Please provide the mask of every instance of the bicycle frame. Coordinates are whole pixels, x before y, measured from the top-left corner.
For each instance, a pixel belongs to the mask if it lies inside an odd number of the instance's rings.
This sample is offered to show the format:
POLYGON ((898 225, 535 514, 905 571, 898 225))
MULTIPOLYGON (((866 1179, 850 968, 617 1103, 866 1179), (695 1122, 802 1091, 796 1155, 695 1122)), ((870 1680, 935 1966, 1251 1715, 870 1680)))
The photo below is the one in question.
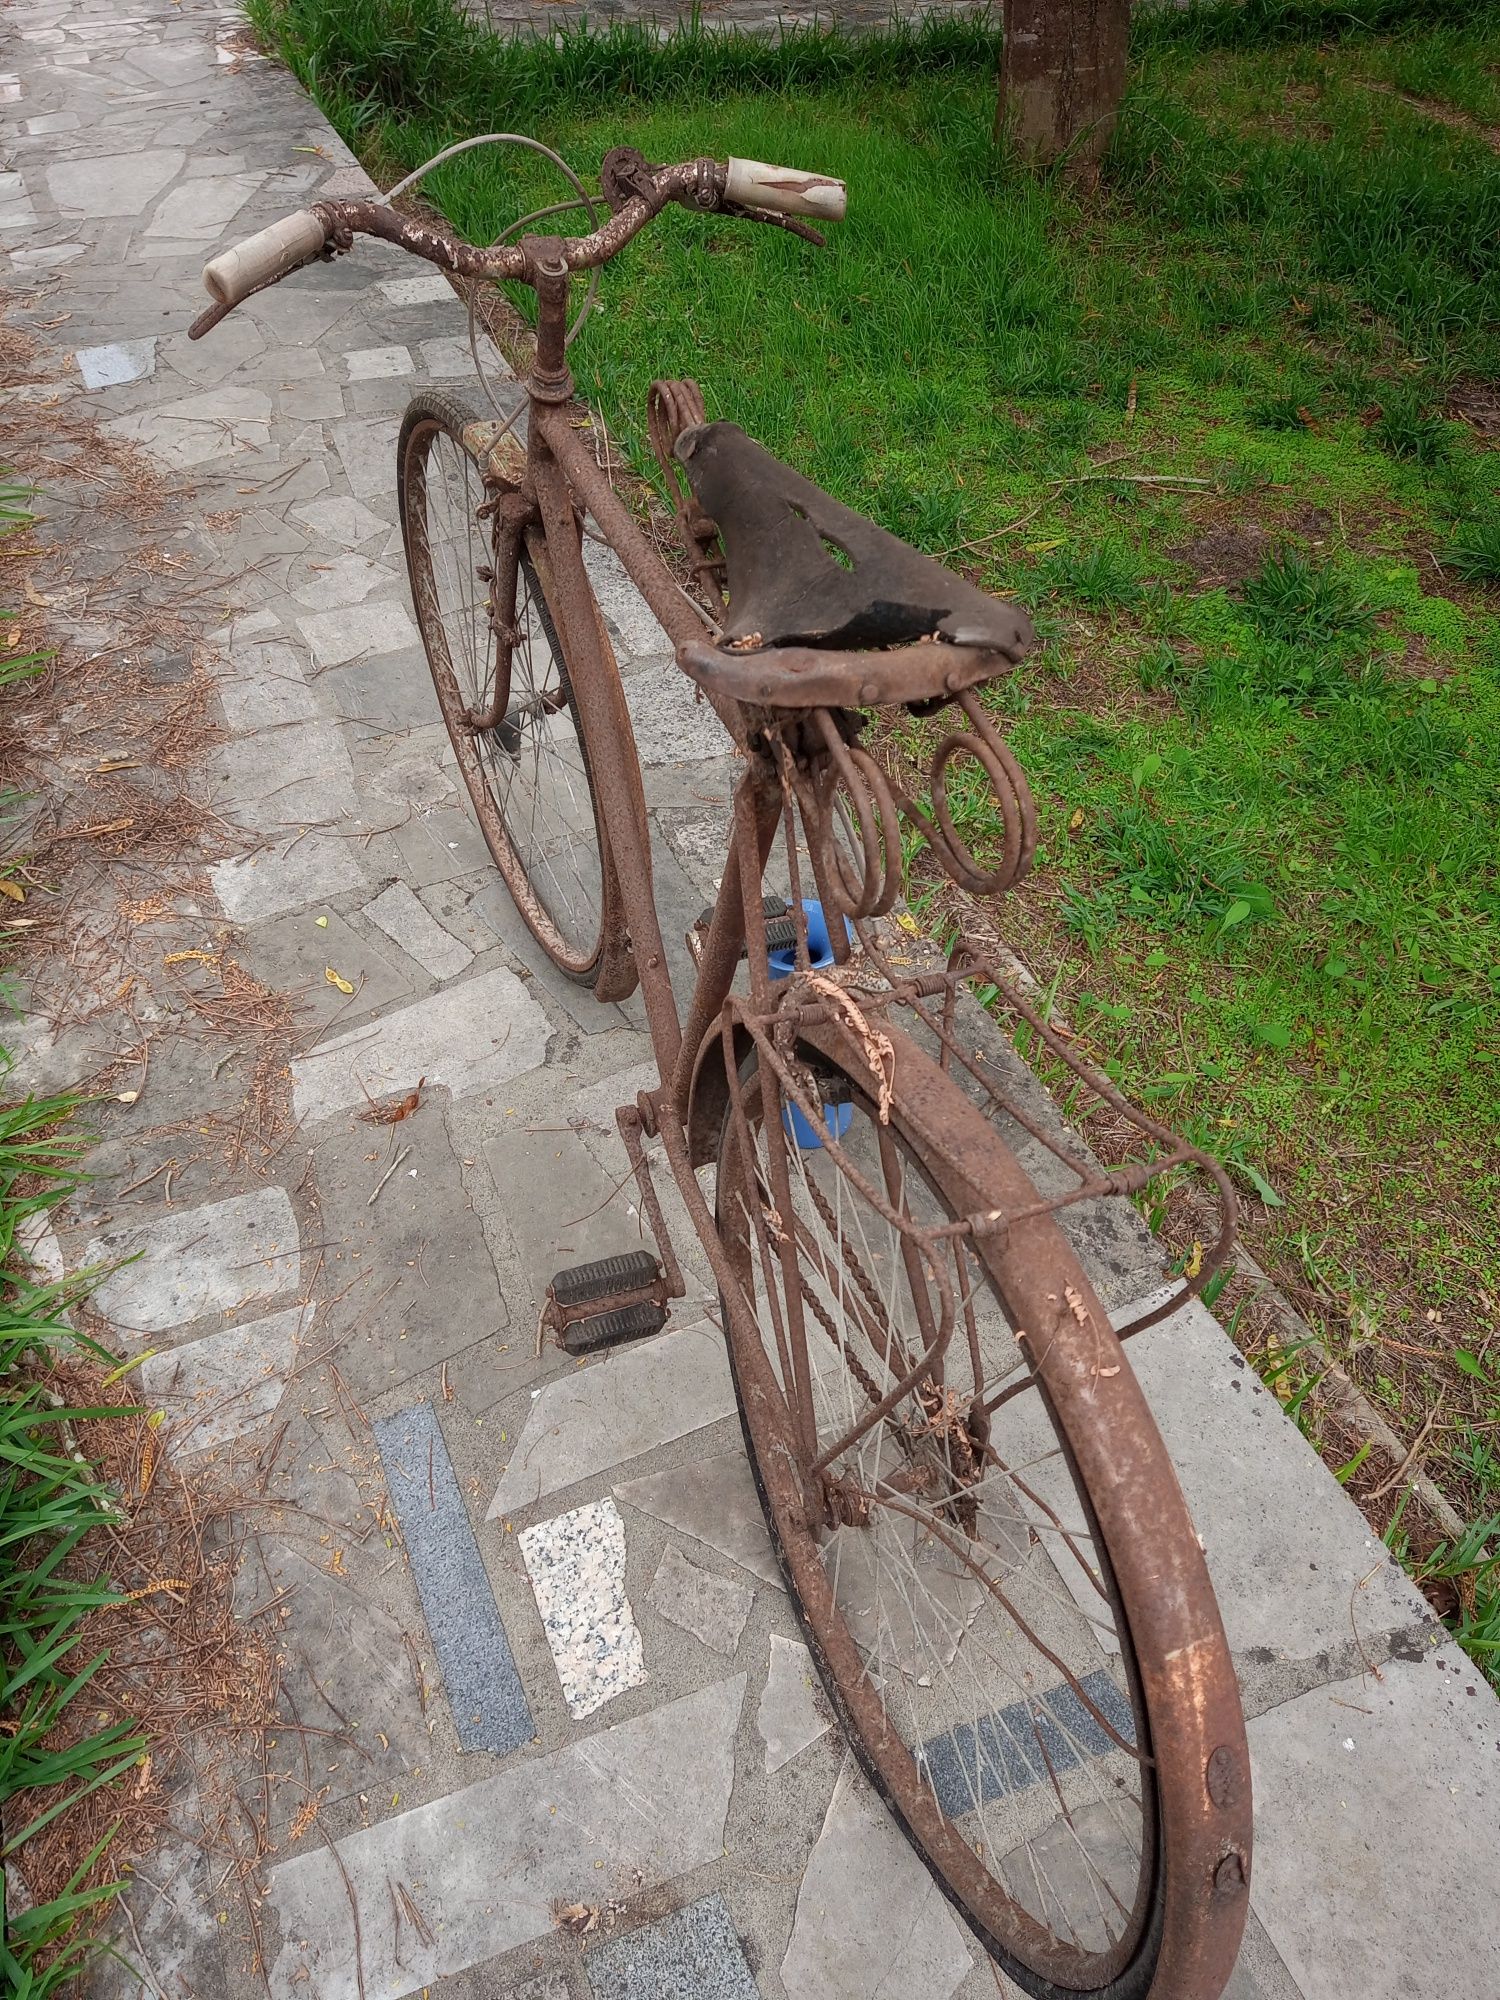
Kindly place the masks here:
MULTIPOLYGON (((567 411, 574 388, 564 349, 571 275, 546 243, 535 246, 539 316, 535 364, 526 383, 529 417, 524 483, 508 549, 496 549, 506 574, 529 520, 543 539, 572 682, 594 761, 607 851, 606 864, 616 870, 625 912, 624 935, 605 939, 601 997, 624 997, 638 977, 662 1084, 652 1111, 685 1130, 695 1062, 730 990, 743 947, 749 946, 753 995, 768 1005, 771 983, 757 887, 784 804, 780 785, 749 749, 750 728, 739 704, 707 694, 731 740, 751 762, 736 791, 750 800, 754 881, 746 879, 744 842, 736 838, 716 903, 685 1027, 673 986, 654 897, 646 807, 624 685, 594 608, 574 502, 586 506, 674 645, 703 639, 704 625, 576 432, 567 411)), ((507 646, 501 637, 500 688, 508 673, 507 646)))
MULTIPOLYGON (((818 681, 790 681, 792 650, 763 650, 763 673, 700 686, 742 760, 725 873, 705 932, 685 1018, 674 990, 654 892, 648 814, 629 706, 583 559, 580 507, 592 515, 694 678, 734 659, 733 642, 705 649, 705 626, 575 430, 566 346, 571 275, 607 260, 672 197, 718 208, 734 176, 704 161, 655 171, 632 155, 614 175, 617 213, 587 240, 540 236, 485 252, 375 203, 324 204, 226 255, 200 333, 251 291, 358 232, 381 236, 466 277, 523 279, 539 300, 524 454, 502 422, 466 426, 462 444, 481 461, 491 528, 495 698, 448 725, 477 733, 506 715, 516 634, 507 629, 523 545, 542 574, 592 772, 603 867, 624 914, 604 938, 594 990, 608 1000, 641 986, 659 1082, 615 1114, 673 1298, 685 1293, 642 1142, 657 1136, 719 1289, 752 1459, 783 1543, 799 1606, 816 1612, 853 1740, 902 1764, 902 1823, 975 1926, 993 1874, 921 1782, 835 1603, 816 1538, 825 1529, 868 1525, 876 1505, 911 1518, 960 1557, 914 1476, 843 1469, 838 1461, 913 1393, 934 1399, 955 1500, 991 1460, 1068 1541, 1067 1527, 989 1441, 1000 1407, 1035 1386, 1055 1413, 1128 1625, 1151 1634, 1136 1656, 1142 1725, 1163 1714, 1174 1726, 1125 1741, 1064 1662, 1054 1659, 1098 1728, 1156 1768, 1147 1841, 1162 1840, 1180 1878, 1160 1922, 1157 1993, 1218 1993, 1233 1964, 1248 1895, 1249 1787, 1242 1718, 1212 1588, 1145 1399, 1130 1370, 1108 1359, 1116 1335, 1057 1224, 1070 1205, 1140 1192, 1155 1176, 1189 1166, 1205 1171, 1222 1199, 1220 1235, 1184 1282, 1121 1331, 1122 1339, 1167 1316, 1219 1266, 1232 1244, 1234 1200, 1222 1168, 1133 1107, 1079 1058, 1006 973, 961 944, 941 972, 904 970, 874 926, 897 896, 904 819, 951 881, 973 896, 1000 892, 1023 873, 1036 833, 1025 782, 976 694, 1001 656, 937 644, 822 660, 818 681), (978 977, 1041 1052, 1149 1141, 1148 1157, 1105 1169, 1029 1109, 1003 1067, 957 1032, 958 990, 978 977), (829 1165, 893 1231, 891 1269, 904 1264, 915 1325, 903 1331, 838 1260, 806 1247, 791 1190, 792 1106, 814 1130, 829 1165), (832 1277, 883 1369, 864 1406, 819 1432, 806 1310, 832 1332, 799 1271, 803 1254, 820 1283, 832 1277), (859 744, 859 708, 902 702, 963 712, 932 754, 927 802, 907 797, 859 744), (955 829, 944 772, 961 752, 980 764, 993 789, 1000 861, 982 866, 955 829), (778 828, 784 833, 797 951, 793 975, 773 984, 761 884, 778 828), (972 1300, 987 1270, 1017 1347, 987 1380, 972 1300), (696 1170, 715 1160, 739 1179, 746 1220, 727 1246, 696 1170), (1045 1195, 997 1126, 1003 1116, 1064 1165, 1074 1185, 1045 1195), (834 967, 813 971, 801 894, 804 858, 831 923, 834 967), (891 1121, 901 1126, 941 1219, 915 1220, 891 1121), (858 1161, 826 1109, 861 1100, 873 1140, 858 1161), (966 1346, 975 1387, 960 1409, 943 1404, 945 1356, 966 1346), (851 805, 863 862, 833 840, 838 797, 851 805), (757 1325, 756 1279, 762 1279, 775 1363, 757 1325), (750 1126, 757 1097, 766 1149, 762 1168, 750 1126), (740 957, 748 959, 749 996, 734 992, 740 957), (820 692, 788 707, 788 684, 820 692), (1130 1529, 1147 1520, 1163 1530, 1154 1542, 1130 1529), (845 1093, 827 1095, 824 1065, 845 1093)), ((1006 1939, 1067 1986, 1099 1969, 1004 1890, 1006 1939)), ((974 1571, 1014 1624, 1025 1626, 996 1576, 974 1571)), ((1138 1936, 1126 1931, 1115 1943, 1123 1965, 1138 1936)))
MULTIPOLYGON (((497 580, 513 575, 522 539, 548 566, 573 688, 594 764, 603 828, 604 864, 618 880, 625 923, 604 944, 597 993, 622 999, 640 982, 660 1083, 620 1116, 660 1138, 717 1280, 730 1291, 711 1217, 693 1174, 709 1157, 700 1120, 690 1129, 701 1072, 720 1063, 727 1083, 751 1044, 760 1049, 768 1120, 777 1113, 773 1091, 817 1121, 794 1075, 755 1024, 767 1020, 786 996, 773 991, 760 886, 778 826, 784 825, 801 966, 807 967, 789 752, 766 718, 711 688, 701 688, 746 764, 735 791, 732 841, 684 1022, 672 981, 654 895, 646 805, 625 688, 600 620, 583 556, 578 503, 589 511, 676 648, 702 644, 706 626, 581 440, 570 415, 573 382, 566 352, 571 270, 559 238, 527 238, 521 246, 539 304, 535 359, 524 386, 530 412, 525 455, 507 453, 495 535, 497 580), (741 955, 749 965, 749 1007, 727 1007, 741 955)), ((972 954, 940 975, 903 976, 888 964, 862 916, 888 908, 896 889, 896 805, 883 778, 863 751, 858 772, 826 709, 780 712, 783 723, 805 722, 827 774, 825 791, 864 786, 885 860, 867 845, 867 866, 885 885, 852 911, 858 942, 895 1000, 914 1009, 943 1047, 936 1067, 902 1036, 910 1069, 963 1067, 1077 1177, 1078 1186, 1009 1214, 1006 1228, 1104 1194, 1132 1193, 1175 1165, 1204 1166, 1216 1183, 1223 1205, 1223 1227, 1202 1269, 1214 1269, 1233 1240, 1233 1197, 1222 1169, 1135 1108, 1076 1058, 1046 1021, 995 971, 1008 1005, 1052 1053, 1165 1152, 1148 1163, 1107 1174, 1091 1171, 1009 1103, 953 1036, 957 983, 988 971, 972 954), (940 1018, 923 1004, 941 999, 940 1018)), ((954 747, 950 737, 934 760, 934 819, 903 797, 900 808, 937 852, 946 872, 972 891, 994 893, 1024 872, 1033 827, 1023 780, 971 690, 954 696, 973 734, 963 739, 1001 795, 1008 839, 1001 861, 987 877, 963 851, 936 782, 954 747)), ((839 1037, 859 1068, 869 1064, 847 1022, 804 998, 799 1018, 839 1037)), ((674 1289, 681 1284, 635 1138, 626 1142, 674 1289)), ((808 842, 815 891, 829 910, 845 908, 825 847, 808 842)), ((509 674, 509 638, 499 633, 496 707, 503 707, 509 674)), ((952 1329, 950 1306, 931 1352, 940 1354, 952 1329)), ((1126 1331, 1138 1331, 1173 1309, 1165 1302, 1126 1331)), ((833 924, 835 959, 850 955, 840 924, 833 924)), ((828 1149, 843 1173, 852 1171, 836 1142, 828 1149)), ((922 1242, 918 1252, 930 1268, 934 1245, 922 1242)), ((846 702, 857 705, 861 690, 851 684, 846 702)), ((985 1227, 983 1213, 961 1227, 985 1227)), ((807 821, 805 788, 796 800, 807 821)))

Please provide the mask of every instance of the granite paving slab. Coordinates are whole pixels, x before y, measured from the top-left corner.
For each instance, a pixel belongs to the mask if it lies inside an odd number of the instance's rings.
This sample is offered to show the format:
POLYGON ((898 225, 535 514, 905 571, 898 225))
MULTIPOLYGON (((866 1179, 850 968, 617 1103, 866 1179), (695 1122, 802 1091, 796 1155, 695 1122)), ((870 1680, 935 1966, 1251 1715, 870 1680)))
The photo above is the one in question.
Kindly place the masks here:
POLYGON ((779 1974, 789 2000, 892 2000, 919 1992, 933 2000, 948 2000, 970 1971, 971 1959, 959 1926, 929 1874, 891 1822, 850 1759, 845 1762, 799 1889, 795 1922, 779 1974))
POLYGON ((306 1306, 299 1305, 251 1323, 232 1326, 149 1356, 138 1373, 143 1392, 164 1410, 170 1449, 182 1457, 223 1445, 258 1427, 280 1404, 288 1378, 313 1315, 306 1306))
POLYGON ((503 1755, 534 1738, 535 1730, 529 1705, 471 1528, 435 1410, 421 1402, 374 1425, 390 1496, 397 1514, 461 1747, 503 1755))
POLYGON ((422 1078, 459 1096, 484 1093, 543 1062, 549 1035, 545 1016, 512 971, 496 966, 431 997, 385 1014, 375 1025, 328 1038, 314 1051, 293 1062, 293 1098, 298 1118, 314 1120, 378 1097, 413 1089, 422 1078))
POLYGON ((738 1676, 556 1751, 343 1839, 336 1856, 324 1849, 278 1864, 268 1872, 268 1912, 282 1939, 268 1968, 271 2000, 302 2000, 309 1988, 323 2000, 397 2000, 422 1985, 554 1929, 554 1907, 636 1892, 719 1857, 733 1778, 733 1742, 746 1682, 738 1676), (407 1926, 398 1945, 387 1879, 402 1879, 429 1912, 430 1944, 407 1926), (353 1909, 360 1908, 361 1950, 356 1964, 353 1909))
POLYGON ((702 1457, 695 1463, 616 1484, 616 1497, 714 1549, 768 1584, 782 1586, 782 1576, 772 1548, 750 1468, 742 1450, 702 1457))
POLYGON ((594 2000, 759 2000, 759 1994, 723 1896, 715 1893, 625 1937, 604 1940, 588 1954, 587 1973, 594 2000))
POLYGON ((86 1269, 119 1265, 98 1285, 93 1302, 118 1330, 138 1335, 158 1334, 214 1314, 241 1310, 252 1300, 268 1300, 295 1287, 300 1278, 299 1231, 291 1203, 282 1187, 272 1186, 205 1206, 165 1213, 151 1222, 126 1224, 100 1233, 85 1244, 78 1264, 86 1269))
POLYGON ((765 1747, 765 1771, 771 1776, 834 1726, 806 1645, 775 1632, 770 1633, 768 1671, 757 1712, 756 1727, 765 1747))
POLYGON ((647 1678, 641 1635, 625 1592, 626 1545, 624 1524, 613 1501, 605 1498, 527 1528, 518 1539, 569 1713, 577 1720, 592 1714, 603 1704, 642 1684, 647 1678))

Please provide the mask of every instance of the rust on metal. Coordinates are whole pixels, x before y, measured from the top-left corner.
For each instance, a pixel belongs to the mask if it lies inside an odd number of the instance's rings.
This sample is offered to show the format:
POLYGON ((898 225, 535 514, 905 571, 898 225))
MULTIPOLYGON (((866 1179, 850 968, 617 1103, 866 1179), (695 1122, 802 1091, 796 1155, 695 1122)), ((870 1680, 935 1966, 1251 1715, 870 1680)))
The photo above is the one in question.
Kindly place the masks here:
MULTIPOLYGON (((549 1290, 543 1321, 558 1328, 645 1300, 663 1308, 686 1289, 654 1183, 647 1141, 658 1140, 717 1285, 747 1436, 811 1643, 838 1713, 912 1839, 986 1943, 1067 1991, 1100 1991, 1152 1952, 1151 2000, 1212 2000, 1233 1969, 1248 1899, 1252 1795, 1244 1726, 1229 1653, 1199 1544, 1153 1417, 1121 1343, 1207 1285, 1232 1249, 1235 1195, 1219 1163, 1128 1103, 1108 1077, 1086 1064, 1006 970, 960 938, 946 958, 914 966, 885 926, 914 839, 965 893, 996 896, 1022 880, 1036 850, 1037 818, 1027 783, 983 694, 1031 644, 1030 623, 823 493, 729 424, 709 424, 695 383, 653 384, 648 424, 705 604, 687 599, 573 427, 566 399, 569 276, 613 257, 670 202, 803 226, 725 203, 725 168, 705 160, 661 168, 618 148, 604 162, 610 219, 589 236, 478 249, 374 200, 317 204, 332 255, 370 233, 468 279, 521 279, 538 292, 539 321, 525 445, 507 425, 469 424, 458 441, 481 471, 488 698, 468 702, 428 645, 443 714, 483 832, 523 915, 557 961, 607 1000, 641 987, 661 1082, 616 1117, 663 1267, 648 1285, 569 1304, 549 1290), (1136 1886, 1115 1899, 1106 1945, 1091 1949, 1028 1910, 940 1805, 850 1629, 823 1551, 830 1534, 872 1534, 890 1516, 932 1540, 1062 1680, 1132 1774, 1142 1815, 1136 1886), (674 992, 653 891, 649 825, 629 706, 581 551, 584 516, 592 516, 728 731, 739 759, 728 859, 713 914, 692 933, 697 973, 685 1020, 674 992), (569 966, 481 769, 478 741, 507 717, 522 576, 536 578, 586 753, 601 871, 595 955, 569 966), (1158 1178, 1192 1176, 1219 1207, 1212 1247, 1151 1311, 1114 1330, 1064 1233, 1094 1201, 1138 1198, 1158 1178), (1029 1534, 1055 1536, 1118 1631, 1134 1736, 1128 1741, 996 1565, 976 1558, 979 1496, 993 1478, 1026 1499, 1029 1534), (1025 1031, 1042 1077, 1107 1110, 1124 1141, 1108 1163, 1035 1115, 1009 1064, 977 1047, 961 1010, 977 986, 1003 1031, 1025 1031), (999 1413, 1029 1394, 1051 1426, 1085 1519, 1079 1530, 1000 1445, 999 1413), (946 713, 921 796, 912 796, 861 743, 867 708, 946 713), (881 1222, 913 1311, 902 1327, 856 1240, 835 1228, 834 1201, 881 1222), (761 883, 781 836, 796 940, 789 974, 773 979, 761 883), (1005 1373, 986 1367, 973 1301, 981 1286, 1001 1303, 1012 1344, 1005 1373), (953 794, 983 783, 996 840, 981 853, 962 833, 953 794), (832 1355, 853 1387, 831 1416, 815 1392, 832 1355), (814 961, 804 900, 823 903, 834 963, 814 961), (799 1164, 793 1113, 816 1133, 823 1181, 799 1164), (847 1103, 862 1114, 860 1155, 836 1115, 847 1103), (1045 1163, 1042 1182, 1015 1157, 1017 1133, 1045 1163), (934 1199, 914 1215, 907 1161, 934 1199), (715 1208, 698 1179, 715 1169, 715 1208)), ((437 418, 403 428, 402 517, 424 637, 437 620, 423 485, 437 418)), ((1039 1733, 1037 1749, 1066 1820, 1065 1793, 1039 1733)))

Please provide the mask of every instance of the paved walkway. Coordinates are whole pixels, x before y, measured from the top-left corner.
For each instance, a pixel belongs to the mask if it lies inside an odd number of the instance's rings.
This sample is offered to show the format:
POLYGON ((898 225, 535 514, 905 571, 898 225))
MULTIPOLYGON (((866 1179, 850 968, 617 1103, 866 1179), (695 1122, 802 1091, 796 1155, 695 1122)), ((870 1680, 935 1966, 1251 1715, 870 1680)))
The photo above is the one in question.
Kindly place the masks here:
MULTIPOLYGON (((166 542, 191 559, 225 733, 199 773, 221 813, 251 833, 204 881, 160 882, 131 1026, 102 1009, 84 1033, 60 1030, 41 993, 22 1036, 34 1085, 86 1076, 146 1028, 152 1048, 137 1100, 106 1107, 93 1185, 63 1214, 52 1254, 70 1268, 141 1249, 99 1294, 125 1351, 161 1348, 144 1379, 171 1412, 177 1450, 242 1453, 274 1502, 239 1583, 246 1615, 280 1596, 288 1719, 331 1732, 274 1749, 258 1918, 272 2000, 498 1999, 991 2000, 997 1981, 852 1769, 812 1681, 750 1492, 722 1353, 697 1282, 659 1339, 584 1367, 534 1345, 539 1295, 557 1265, 635 1241, 611 1112, 647 1072, 638 1007, 601 1006, 551 975, 519 926, 464 810, 415 635, 395 528, 392 439, 412 387, 469 375, 460 311, 439 279, 374 246, 259 297, 201 346, 185 340, 204 255, 309 198, 364 188, 364 176, 289 75, 236 53, 232 14, 198 0, 22 0, 10 10, 0 206, 8 285, 45 349, 24 396, 44 420, 90 412, 185 488, 170 532, 97 511, 71 528, 120 558, 166 542), (245 1057, 184 1004, 157 961, 181 949, 225 953, 300 1008, 291 1060, 269 1078, 290 1136, 233 1169, 212 1137, 245 1118, 245 1057), (390 1129, 365 1122, 366 1091, 385 1099, 423 1081, 419 1109, 390 1129), (570 1905, 604 1913, 582 1938, 557 1924, 570 1905)), ((1497 1703, 1207 1313, 1194 1308, 1132 1346, 1199 1521, 1245 1690, 1258 1796, 1253 1912, 1235 2000, 1381 2000, 1500 1991, 1497 1703)), ((717 875, 730 770, 636 594, 600 560, 598 590, 627 674, 656 828, 665 933, 679 937, 717 875)), ((259 1991, 244 1911, 192 1836, 195 1796, 182 1789, 179 1843, 144 1862, 131 1896, 140 1979, 103 1967, 91 1990, 212 2000, 259 1991)), ((1122 1215, 1093 1262, 1112 1308, 1125 1310, 1160 1282, 1153 1252, 1122 1215)))

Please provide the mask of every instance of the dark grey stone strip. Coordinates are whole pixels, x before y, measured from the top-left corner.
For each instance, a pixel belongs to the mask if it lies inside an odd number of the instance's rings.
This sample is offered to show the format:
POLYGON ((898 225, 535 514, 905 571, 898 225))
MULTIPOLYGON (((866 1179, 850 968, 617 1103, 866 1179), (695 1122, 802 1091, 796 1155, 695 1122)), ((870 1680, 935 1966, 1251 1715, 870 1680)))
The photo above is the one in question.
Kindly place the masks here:
MULTIPOLYGON (((989 1800, 1019 1791, 1119 1747, 1070 1684, 1060 1684, 1033 1702, 1017 1701, 974 1724, 963 1724, 925 1743, 917 1755, 942 1811, 953 1818, 989 1800)), ((1100 1668, 1079 1683, 1088 1700, 1128 1745, 1136 1741, 1130 1704, 1106 1669, 1100 1668)))
POLYGON ((376 1423, 373 1428, 462 1749, 504 1755, 535 1738, 534 1722, 434 1410, 425 1402, 376 1423))
POLYGON ((594 1945, 585 1960, 593 2000, 759 2000, 758 1992, 725 1902, 717 1892, 625 1936, 594 1945))

